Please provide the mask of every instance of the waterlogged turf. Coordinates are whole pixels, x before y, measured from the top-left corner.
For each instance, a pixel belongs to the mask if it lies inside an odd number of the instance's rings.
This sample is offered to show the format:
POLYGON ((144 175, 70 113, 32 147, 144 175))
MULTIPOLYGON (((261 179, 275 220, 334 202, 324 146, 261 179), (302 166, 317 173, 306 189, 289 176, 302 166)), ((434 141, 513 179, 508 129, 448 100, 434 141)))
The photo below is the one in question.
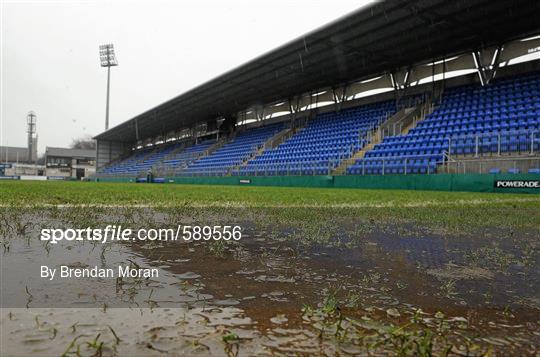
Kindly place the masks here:
POLYGON ((84 183, 75 182, 0 182, 0 239, 2 244, 1 355, 164 355, 360 355, 538 355, 540 322, 540 197, 531 195, 254 187, 84 183), (172 227, 179 225, 240 225, 244 231, 241 241, 136 241, 107 243, 64 241, 53 244, 39 240, 40 229, 102 227, 113 224, 131 228, 172 227), (159 277, 145 278, 48 280, 39 278, 39 266, 45 264, 52 266, 116 268, 119 264, 142 268, 159 268, 159 277))
POLYGON ((500 227, 537 229, 540 225, 540 195, 520 194, 387 190, 303 188, 190 185, 117 183, 9 181, 0 183, 0 206, 6 207, 57 206, 100 207, 190 207, 241 208, 245 207, 282 208, 297 208, 294 213, 316 224, 320 221, 314 208, 329 209, 344 208, 347 214, 377 221, 382 224, 406 221, 435 229, 473 230, 477 227, 500 227))

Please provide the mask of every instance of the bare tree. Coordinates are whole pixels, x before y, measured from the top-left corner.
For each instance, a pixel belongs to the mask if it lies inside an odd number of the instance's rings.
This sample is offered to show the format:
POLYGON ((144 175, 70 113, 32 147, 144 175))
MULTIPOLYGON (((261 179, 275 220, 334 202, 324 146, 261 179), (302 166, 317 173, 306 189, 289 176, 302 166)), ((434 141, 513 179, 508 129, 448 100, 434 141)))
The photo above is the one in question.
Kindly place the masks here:
POLYGON ((96 149, 96 143, 94 139, 91 139, 93 138, 89 136, 85 136, 79 138, 73 139, 71 144, 71 148, 76 149, 84 149, 91 150, 96 149))
POLYGON ((38 165, 45 165, 46 159, 46 154, 43 154, 39 155, 37 160, 36 163, 38 165))

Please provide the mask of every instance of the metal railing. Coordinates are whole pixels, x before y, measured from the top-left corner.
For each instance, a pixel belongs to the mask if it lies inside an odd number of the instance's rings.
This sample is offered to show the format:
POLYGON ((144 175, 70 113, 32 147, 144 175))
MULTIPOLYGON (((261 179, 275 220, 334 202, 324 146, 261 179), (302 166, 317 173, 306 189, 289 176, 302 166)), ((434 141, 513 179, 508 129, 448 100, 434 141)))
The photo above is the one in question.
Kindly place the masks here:
POLYGON ((271 149, 276 147, 294 135, 299 129, 288 128, 284 128, 284 129, 266 141, 263 145, 265 149, 271 149))
POLYGON ((508 154, 513 153, 534 155, 539 153, 540 149, 540 130, 531 130, 504 131, 496 133, 473 134, 461 135, 448 138, 447 152, 452 156, 472 156, 477 157, 489 155, 492 156, 500 156, 506 153, 508 154))
POLYGON ((190 155, 185 155, 181 156, 181 165, 167 165, 164 163, 160 166, 152 169, 161 176, 177 176, 181 174, 190 164, 199 159, 205 156, 207 151, 203 151, 201 152, 197 152, 190 155))
POLYGON ((307 161, 309 162, 304 162, 284 164, 262 164, 246 167, 240 167, 234 170, 230 170, 230 168, 226 166, 211 167, 196 169, 185 170, 178 173, 178 176, 227 176, 231 175, 236 176, 259 176, 282 175, 304 175, 329 174, 336 167, 327 161, 307 161))
POLYGON ((296 176, 328 175, 337 167, 341 161, 338 159, 333 159, 331 160, 318 160, 283 163, 259 164, 245 167, 233 172, 232 175, 239 176, 275 176, 279 175, 296 176))
POLYGON ((349 167, 346 172, 347 174, 360 175, 367 175, 412 174, 422 173, 423 174, 433 174, 438 173, 438 168, 447 161, 442 153, 441 153, 440 155, 413 155, 389 157, 366 157, 361 159, 360 165, 354 164, 349 167), (433 157, 441 157, 434 162, 433 157))
POLYGON ((430 97, 428 97, 425 102, 418 104, 413 110, 404 113, 404 114, 400 119, 393 123, 387 128, 383 129, 383 136, 392 136, 401 135, 406 127, 416 127, 417 123, 423 120, 435 110, 435 106, 430 97))
POLYGON ((522 173, 526 173, 533 169, 540 170, 540 156, 533 157, 499 157, 483 158, 471 160, 449 160, 445 162, 444 172, 448 173, 457 173, 461 174, 470 173, 522 173))

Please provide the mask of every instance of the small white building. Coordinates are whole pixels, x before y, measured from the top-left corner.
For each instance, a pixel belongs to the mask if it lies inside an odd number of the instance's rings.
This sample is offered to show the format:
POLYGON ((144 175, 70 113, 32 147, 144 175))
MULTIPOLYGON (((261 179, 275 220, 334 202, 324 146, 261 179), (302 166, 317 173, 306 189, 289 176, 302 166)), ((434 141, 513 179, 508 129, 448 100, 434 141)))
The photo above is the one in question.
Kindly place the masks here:
POLYGON ((95 170, 96 150, 62 148, 48 147, 46 149, 45 157, 46 175, 49 177, 60 177, 81 179, 95 174, 95 170))

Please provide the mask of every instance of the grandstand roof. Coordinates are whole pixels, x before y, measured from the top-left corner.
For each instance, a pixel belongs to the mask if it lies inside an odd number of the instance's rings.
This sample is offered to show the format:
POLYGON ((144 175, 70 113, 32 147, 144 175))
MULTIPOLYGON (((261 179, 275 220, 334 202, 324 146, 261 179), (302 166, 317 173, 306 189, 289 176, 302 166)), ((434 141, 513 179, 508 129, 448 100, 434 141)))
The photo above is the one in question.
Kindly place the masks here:
POLYGON ((96 139, 123 142, 135 142, 137 138, 135 122, 141 138, 156 136, 161 134, 220 116, 232 115, 253 105, 270 103, 314 90, 334 86, 410 65, 426 60, 440 58, 500 44, 518 38, 539 33, 540 2, 536 0, 388 0, 362 8, 316 30, 281 46, 145 112, 97 136, 96 139))

